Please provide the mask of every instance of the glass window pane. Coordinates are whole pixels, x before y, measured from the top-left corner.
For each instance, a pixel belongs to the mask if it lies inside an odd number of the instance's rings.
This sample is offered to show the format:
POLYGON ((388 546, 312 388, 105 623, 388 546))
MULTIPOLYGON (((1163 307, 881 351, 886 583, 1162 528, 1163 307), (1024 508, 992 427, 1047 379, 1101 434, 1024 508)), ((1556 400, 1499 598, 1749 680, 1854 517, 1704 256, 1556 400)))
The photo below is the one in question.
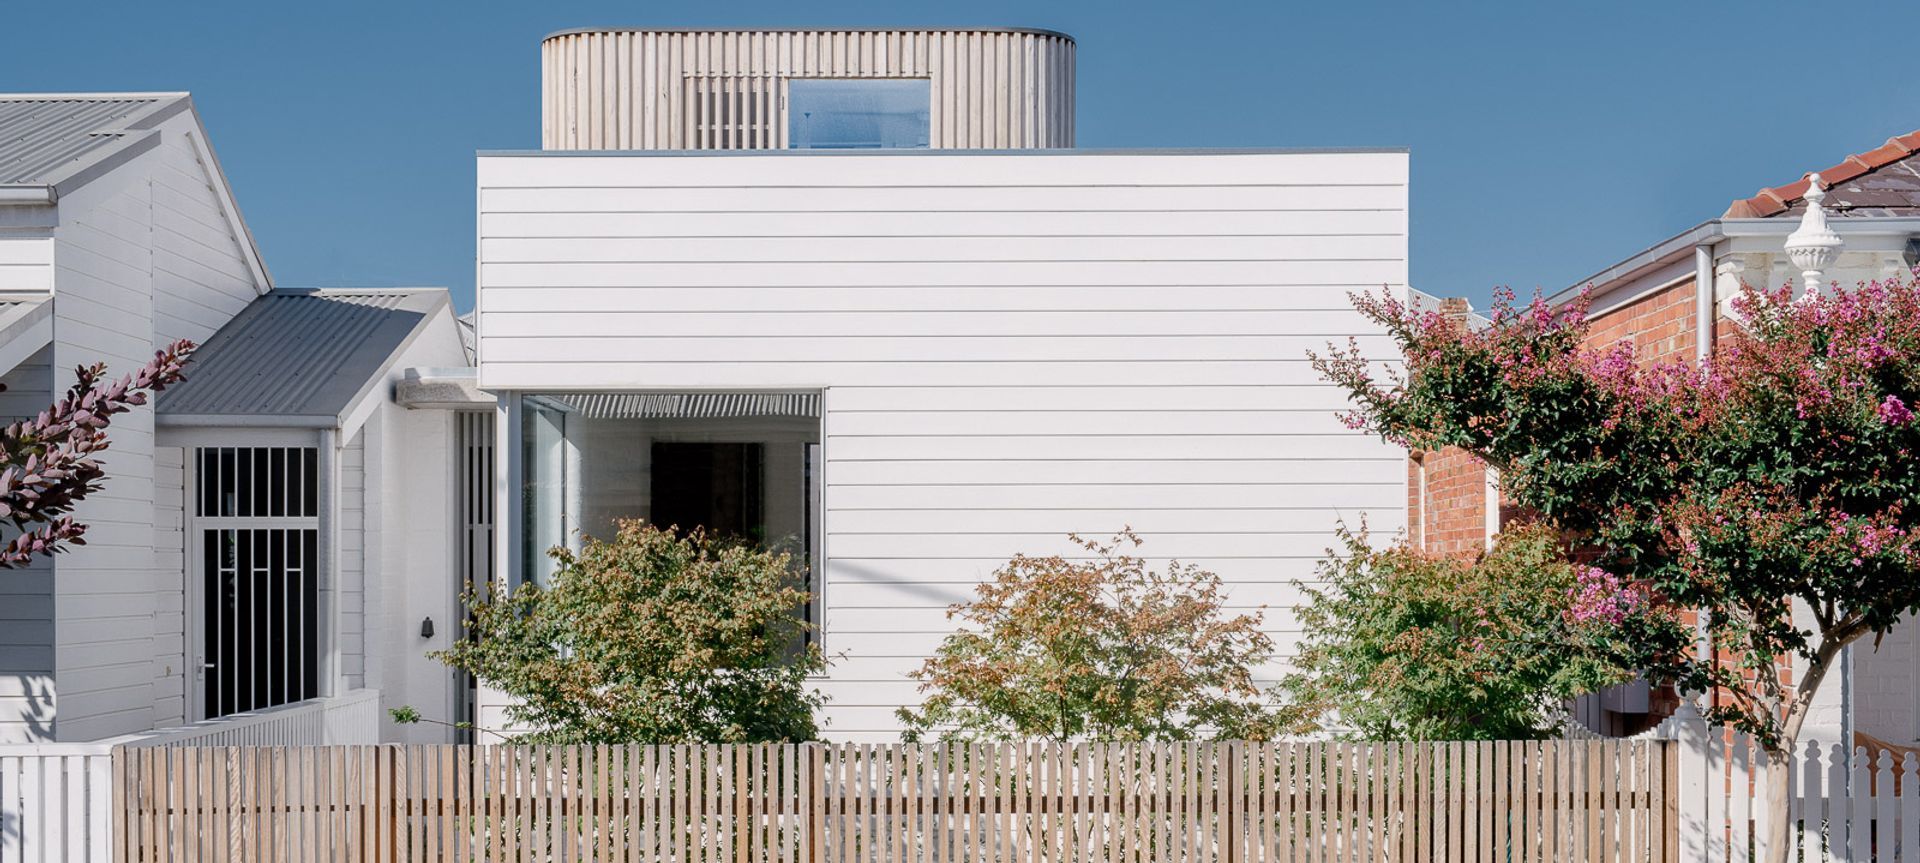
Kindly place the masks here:
POLYGON ((929 147, 930 113, 930 81, 926 79, 802 79, 789 81, 788 114, 790 147, 800 149, 924 148, 929 147))

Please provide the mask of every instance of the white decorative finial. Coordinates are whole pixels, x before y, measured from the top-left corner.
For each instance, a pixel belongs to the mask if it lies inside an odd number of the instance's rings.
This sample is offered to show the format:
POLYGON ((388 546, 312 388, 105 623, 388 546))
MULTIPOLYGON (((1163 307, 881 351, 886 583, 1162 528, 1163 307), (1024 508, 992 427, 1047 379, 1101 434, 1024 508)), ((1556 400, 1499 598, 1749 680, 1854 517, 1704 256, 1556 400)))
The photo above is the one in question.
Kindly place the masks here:
POLYGON ((1827 193, 1821 188, 1821 179, 1818 173, 1808 175, 1808 188, 1804 196, 1808 205, 1798 228, 1786 239, 1785 250, 1791 260, 1802 272, 1804 295, 1811 296, 1820 290, 1825 269, 1834 262, 1844 245, 1842 238, 1829 227, 1826 212, 1822 205, 1827 193))

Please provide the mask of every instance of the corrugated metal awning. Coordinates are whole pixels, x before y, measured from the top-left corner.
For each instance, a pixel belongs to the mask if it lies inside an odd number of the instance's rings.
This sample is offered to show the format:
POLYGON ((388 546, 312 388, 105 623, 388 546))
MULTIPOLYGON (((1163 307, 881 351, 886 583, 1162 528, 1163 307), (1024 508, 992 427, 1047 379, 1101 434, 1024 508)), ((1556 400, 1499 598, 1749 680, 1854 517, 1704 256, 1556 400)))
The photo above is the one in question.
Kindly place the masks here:
POLYGON ((550 394, 536 397, 541 401, 591 419, 697 419, 771 417, 817 418, 819 414, 819 393, 587 393, 583 394, 550 394))
POLYGON ((219 330, 197 351, 186 368, 186 380, 164 391, 156 404, 161 424, 265 424, 325 427, 336 425, 358 398, 379 380, 432 315, 449 304, 445 289, 278 289, 261 296, 219 330))

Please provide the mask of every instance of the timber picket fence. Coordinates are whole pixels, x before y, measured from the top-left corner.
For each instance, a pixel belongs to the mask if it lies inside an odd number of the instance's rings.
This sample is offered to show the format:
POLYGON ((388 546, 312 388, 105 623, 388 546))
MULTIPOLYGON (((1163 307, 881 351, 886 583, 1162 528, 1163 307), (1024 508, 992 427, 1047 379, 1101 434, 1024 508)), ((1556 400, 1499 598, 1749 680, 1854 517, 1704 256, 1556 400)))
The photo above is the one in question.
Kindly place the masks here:
POLYGON ((115 760, 117 858, 129 863, 267 861, 636 861, 686 863, 1260 863, 1267 861, 1678 861, 1675 743, 1650 740, 1589 742, 1000 744, 996 745, 376 746, 127 749, 115 760))

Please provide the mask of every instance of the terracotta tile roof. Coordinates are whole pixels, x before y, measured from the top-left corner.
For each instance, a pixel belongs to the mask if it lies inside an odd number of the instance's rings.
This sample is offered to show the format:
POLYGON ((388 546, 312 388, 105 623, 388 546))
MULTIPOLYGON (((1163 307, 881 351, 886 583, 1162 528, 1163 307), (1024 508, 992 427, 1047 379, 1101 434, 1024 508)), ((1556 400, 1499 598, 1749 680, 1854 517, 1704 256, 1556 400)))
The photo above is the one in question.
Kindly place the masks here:
MULTIPOLYGON (((1833 216, 1920 216, 1920 130, 1890 139, 1878 148, 1849 156, 1836 165, 1817 171, 1830 189, 1825 208, 1833 216)), ((1808 185, 1804 177, 1796 182, 1761 190, 1753 197, 1734 201, 1722 218, 1757 218, 1799 215, 1804 209, 1803 196, 1808 185)))

